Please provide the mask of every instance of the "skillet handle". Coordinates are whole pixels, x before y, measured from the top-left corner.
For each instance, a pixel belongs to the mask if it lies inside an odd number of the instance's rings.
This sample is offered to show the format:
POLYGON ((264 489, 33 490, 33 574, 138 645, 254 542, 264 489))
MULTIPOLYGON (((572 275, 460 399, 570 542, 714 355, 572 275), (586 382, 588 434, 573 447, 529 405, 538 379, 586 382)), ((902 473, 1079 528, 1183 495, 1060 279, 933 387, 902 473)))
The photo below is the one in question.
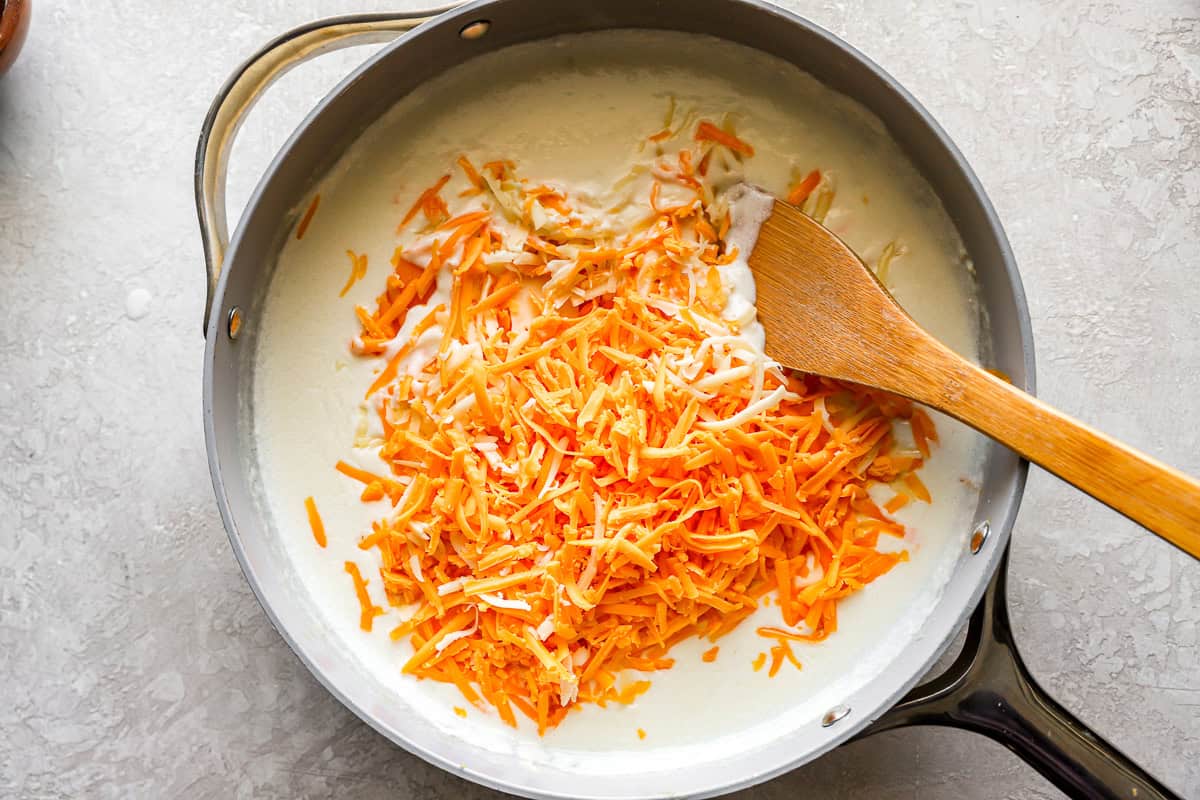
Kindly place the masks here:
POLYGON ((1013 640, 1006 603, 1006 586, 1008 555, 1006 551, 989 587, 971 619, 964 648, 952 666, 941 675, 917 687, 860 735, 866 736, 888 729, 917 725, 941 725, 975 731, 1003 744, 1070 797, 1091 800, 1164 800, 1179 797, 1095 733, 1046 693, 1028 672, 1013 640))
POLYGON ((207 294, 203 322, 207 332, 215 293, 229 242, 225 201, 228 155, 237 132, 246 115, 269 86, 290 69, 319 55, 352 46, 387 42, 447 10, 443 8, 426 12, 361 14, 328 18, 299 27, 273 40, 237 68, 218 92, 202 125, 197 152, 194 175, 196 204, 207 271, 207 294))

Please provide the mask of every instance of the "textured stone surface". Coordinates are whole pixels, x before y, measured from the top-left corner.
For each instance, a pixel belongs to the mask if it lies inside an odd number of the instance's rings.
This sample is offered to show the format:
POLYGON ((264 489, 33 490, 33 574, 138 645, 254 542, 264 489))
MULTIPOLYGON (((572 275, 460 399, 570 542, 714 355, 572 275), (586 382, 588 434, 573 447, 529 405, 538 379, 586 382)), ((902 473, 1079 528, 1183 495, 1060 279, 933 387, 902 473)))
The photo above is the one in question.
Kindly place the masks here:
MULTIPOLYGON (((348 0, 268 0, 79 2, 36 0, 30 41, 14 72, 0 82, 0 735, 0 797, 493 797, 409 756, 369 730, 320 688, 276 635, 239 574, 211 498, 200 420, 202 269, 189 181, 197 129, 214 91, 237 62, 270 36, 319 15, 413 4, 348 0)), ((1042 396, 1185 469, 1200 473, 1200 280, 1200 31, 1193 1, 1005 3, 1005 10, 960 3, 788 2, 865 51, 906 84, 948 129, 991 193, 1021 264, 1037 336, 1042 396)), ((1034 473, 1016 531, 1012 557, 1014 622, 1031 668, 1065 704, 1185 796, 1200 796, 1200 565, 1042 473, 1034 473)), ((852 745, 742 797, 1057 797, 1049 785, 997 745, 954 731, 909 729, 852 745)), ((231 199, 236 209, 278 145, 312 102, 362 55, 341 54, 290 75, 249 124, 236 150, 231 199)))

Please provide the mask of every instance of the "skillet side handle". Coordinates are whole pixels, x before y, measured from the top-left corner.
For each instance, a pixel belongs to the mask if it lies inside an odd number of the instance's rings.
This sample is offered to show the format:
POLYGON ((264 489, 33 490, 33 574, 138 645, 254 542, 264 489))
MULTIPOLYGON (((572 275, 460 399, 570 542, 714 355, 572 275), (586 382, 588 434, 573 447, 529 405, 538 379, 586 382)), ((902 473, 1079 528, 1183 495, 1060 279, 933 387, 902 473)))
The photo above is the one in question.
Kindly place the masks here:
POLYGON ((236 69, 215 97, 201 128, 194 173, 196 205, 207 271, 207 295, 203 320, 203 332, 207 332, 216 290, 229 242, 225 198, 228 156, 236 134, 246 115, 269 86, 290 69, 319 55, 352 46, 388 42, 443 12, 445 8, 434 11, 411 13, 357 14, 325 19, 296 28, 270 42, 236 69))
POLYGON ((1089 800, 1175 800, 1179 797, 1084 724, 1046 693, 1028 672, 1013 641, 1006 603, 1006 578, 1008 557, 1007 550, 981 602, 972 617, 962 652, 947 672, 916 688, 859 736, 864 736, 894 728, 916 725, 937 725, 960 728, 983 734, 1001 743, 1071 797, 1089 800))

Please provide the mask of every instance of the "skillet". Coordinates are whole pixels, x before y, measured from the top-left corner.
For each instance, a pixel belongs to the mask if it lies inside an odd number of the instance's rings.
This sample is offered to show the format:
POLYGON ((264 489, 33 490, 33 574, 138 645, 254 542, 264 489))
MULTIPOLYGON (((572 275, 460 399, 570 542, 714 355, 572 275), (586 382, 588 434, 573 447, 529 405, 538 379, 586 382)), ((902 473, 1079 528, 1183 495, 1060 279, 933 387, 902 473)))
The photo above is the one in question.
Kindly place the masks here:
POLYGON ((268 281, 302 200, 370 123, 423 83, 473 57, 512 45, 564 34, 619 28, 663 29, 716 36, 783 58, 872 111, 944 203, 976 267, 980 301, 990 322, 985 345, 995 365, 1028 391, 1033 389, 1033 348, 1028 314, 1012 253, 985 192, 945 133, 900 85, 856 50, 807 21, 755 0, 595 0, 566 4, 532 0, 494 0, 469 4, 436 16, 376 14, 334 18, 299 28, 276 39, 238 69, 218 95, 203 126, 194 177, 209 280, 205 320, 204 421, 214 487, 226 529, 246 577, 281 635, 321 682, 364 721, 404 748, 467 779, 526 796, 614 798, 715 795, 760 782, 806 762, 851 738, 906 725, 939 723, 984 733, 1006 745, 1070 795, 1080 797, 1172 797, 1171 792, 1093 733, 1045 693, 1027 673, 1012 638, 1004 597, 1006 551, 1028 466, 1007 450, 990 444, 973 525, 950 540, 961 545, 950 577, 938 600, 926 609, 918 631, 868 676, 824 705, 786 699, 769 735, 725 731, 711 743, 650 750, 654 758, 561 749, 515 741, 511 750, 491 748, 430 722, 366 675, 294 593, 294 570, 258 497, 264 490, 254 465, 250 401, 257 329, 268 281), (263 90, 287 68, 330 49, 396 39, 341 82, 314 110, 284 146, 258 185, 230 242, 227 235, 223 194, 227 157, 238 125, 263 90), (942 676, 915 686, 965 622, 969 624, 964 651, 942 676))

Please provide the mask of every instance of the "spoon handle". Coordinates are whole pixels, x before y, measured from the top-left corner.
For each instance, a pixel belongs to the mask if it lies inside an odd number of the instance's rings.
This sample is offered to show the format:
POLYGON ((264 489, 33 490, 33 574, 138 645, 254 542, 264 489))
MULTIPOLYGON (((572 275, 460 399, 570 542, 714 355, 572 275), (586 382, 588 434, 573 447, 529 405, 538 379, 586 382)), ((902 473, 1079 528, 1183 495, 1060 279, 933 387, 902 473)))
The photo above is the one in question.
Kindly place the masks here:
POLYGON ((1078 421, 987 372, 930 338, 914 359, 899 367, 897 391, 958 419, 983 432, 1200 560, 1200 482, 1078 421))

